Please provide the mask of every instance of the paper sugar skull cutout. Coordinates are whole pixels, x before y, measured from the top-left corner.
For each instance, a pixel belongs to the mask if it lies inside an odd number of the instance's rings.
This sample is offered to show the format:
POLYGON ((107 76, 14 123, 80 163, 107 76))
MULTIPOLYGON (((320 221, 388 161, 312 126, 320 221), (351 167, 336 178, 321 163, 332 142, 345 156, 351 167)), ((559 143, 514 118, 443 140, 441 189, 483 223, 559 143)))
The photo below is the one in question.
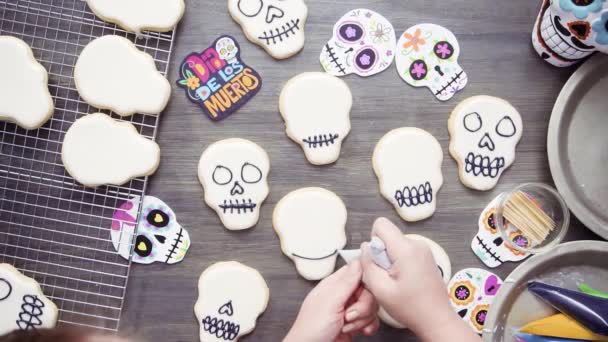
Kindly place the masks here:
POLYGON ((306 72, 298 75, 289 80, 281 92, 279 101, 280 111, 286 125, 286 133, 290 138, 301 146, 309 162, 316 165, 323 165, 333 163, 339 158, 342 142, 350 131, 350 112, 352 105, 352 95, 346 83, 336 77, 320 72, 306 72))
MULTIPOLYGON (((471 247, 474 252, 487 267, 494 268, 499 266, 503 263, 508 261, 517 262, 526 258, 529 254, 515 249, 508 243, 503 238, 497 228, 494 214, 496 205, 500 202, 501 196, 500 194, 483 210, 479 218, 478 225, 479 229, 477 234, 473 239, 471 243, 471 247)), ((512 242, 524 248, 530 248, 532 243, 522 232, 503 218, 504 220, 503 224, 506 228, 507 234, 512 242)))
POLYGON ((422 129, 411 127, 396 128, 383 136, 376 146, 373 155, 373 167, 379 182, 380 192, 395 208, 400 216, 405 220, 410 222, 422 220, 429 217, 434 213, 436 206, 436 196, 443 183, 441 168, 443 157, 441 146, 433 136, 422 129))
POLYGON ((453 111, 448 122, 448 127, 450 135, 450 143, 449 148, 451 156, 458 162, 460 179, 463 184, 470 188, 482 191, 492 189, 497 183, 503 172, 513 163, 515 156, 515 148, 521 138, 523 129, 521 116, 515 108, 506 101, 499 98, 488 96, 475 96, 462 101, 453 111))
POLYGON ((608 54, 608 3, 604 0, 543 0, 540 12, 537 18, 532 34, 532 40, 534 48, 541 57, 554 66, 563 67, 572 65, 597 51, 608 54))
POLYGON ((255 328, 257 318, 265 311, 269 300, 269 289, 262 275, 254 269, 234 261, 228 262, 219 262, 210 266, 201 274, 198 284, 198 290, 199 296, 194 307, 195 315, 200 326, 200 341, 208 342, 238 341, 241 336, 248 334, 255 328))
POLYGON ((340 198, 332 192, 321 188, 302 188, 289 193, 278 202, 273 212, 273 226, 280 240, 282 252, 293 261, 299 274, 308 280, 320 280, 331 274, 334 270, 338 251, 346 245, 346 239, 345 228, 347 217, 346 207, 340 198))
POLYGON ((126 259, 130 258, 131 250, 133 249, 132 261, 136 263, 147 264, 158 262, 174 264, 183 260, 191 244, 188 232, 179 223, 173 210, 160 199, 152 196, 145 196, 138 222, 137 217, 140 198, 138 196, 121 204, 119 208, 115 211, 112 218, 111 233, 112 242, 119 255, 126 259), (137 230, 135 233, 136 223, 137 230))
POLYGON ((335 76, 343 76, 354 73, 360 76, 371 76, 381 72, 388 68, 394 60, 396 39, 392 24, 383 16, 373 11, 366 9, 355 9, 344 15, 334 26, 332 38, 324 45, 320 55, 320 62, 326 72, 335 76))
POLYGON ((13 331, 18 330, 24 331, 28 330, 45 329, 53 328, 57 322, 58 314, 57 308, 54 303, 44 296, 38 283, 34 280, 21 274, 19 271, 9 264, 3 263, 0 266, 0 311, 1 315, 0 324, 0 336, 3 336, 13 331))
POLYGON ((460 52, 460 46, 454 34, 446 28, 432 24, 419 24, 408 29, 398 40, 396 62, 397 70, 401 78, 407 83, 415 87, 427 87, 440 101, 446 101, 453 97, 455 93, 463 89, 467 83, 467 75, 458 63, 460 52))
POLYGON ((448 285, 449 296, 452 307, 459 315, 476 333, 481 334, 491 305, 498 291, 502 285, 502 280, 494 274, 482 269, 473 268, 469 268, 458 272, 451 280, 448 285))
POLYGON ((233 62, 237 62, 236 58, 238 54, 239 50, 237 45, 235 41, 231 37, 227 36, 223 36, 217 40, 216 44, 215 49, 219 55, 219 58, 225 60, 228 64, 232 64, 233 62))
POLYGON ((284 59, 296 54, 303 48, 305 39, 304 28, 308 10, 303 0, 228 0, 228 9, 231 16, 241 27, 249 40, 265 49, 268 54, 277 59, 284 59))
POLYGON ((268 153, 258 145, 246 139, 233 138, 219 141, 211 145, 203 152, 198 165, 198 177, 204 189, 204 199, 208 206, 215 210, 223 224, 228 230, 241 230, 251 228, 258 222, 260 208, 269 193, 267 178, 270 168, 268 153))

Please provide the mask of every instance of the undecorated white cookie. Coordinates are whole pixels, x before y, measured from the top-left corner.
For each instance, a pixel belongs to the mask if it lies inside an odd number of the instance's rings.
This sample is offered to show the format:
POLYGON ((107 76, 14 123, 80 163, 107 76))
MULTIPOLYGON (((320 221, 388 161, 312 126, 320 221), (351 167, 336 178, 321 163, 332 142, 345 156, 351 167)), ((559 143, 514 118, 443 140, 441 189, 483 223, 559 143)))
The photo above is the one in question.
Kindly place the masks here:
POLYGON ((320 280, 331 274, 334 270, 338 251, 346 245, 345 227, 347 219, 347 211, 343 202, 334 192, 321 188, 312 187, 295 190, 289 193, 278 202, 273 212, 273 226, 280 240, 282 252, 295 263, 296 268, 300 275, 308 280, 320 280))
POLYGON ((255 328, 257 318, 265 311, 269 300, 269 289, 262 275, 256 270, 235 261, 216 263, 207 268, 200 276, 198 284, 198 290, 199 296, 194 307, 194 312, 200 327, 200 341, 207 342, 238 341, 241 336, 248 334, 255 328))
POLYGON ((443 159, 443 153, 439 142, 429 133, 421 129, 413 127, 403 127, 391 131, 382 137, 376 146, 373 155, 373 167, 379 181, 380 192, 395 208, 400 216, 405 220, 410 222, 422 220, 431 216, 436 208, 436 196, 443 183, 441 168, 443 159))
POLYGON ((173 29, 183 16, 185 8, 184 0, 86 0, 89 7, 96 15, 105 21, 114 23, 128 31, 134 32, 140 34, 142 30, 147 30, 163 32, 169 31, 173 29))
POLYGON ((9 264, 3 263, 0 267, 0 337, 15 330, 28 330, 49 328, 53 328, 57 322, 58 312, 56 305, 46 297, 44 295, 38 283, 34 280, 21 274, 19 271, 9 264))
POLYGON ((472 189, 483 191, 493 189, 503 172, 512 164, 515 158, 515 149, 522 135, 523 126, 520 114, 511 104, 500 98, 489 96, 475 96, 464 100, 455 107, 448 121, 448 128, 450 136, 449 152, 458 164, 460 180, 466 186, 472 189))
POLYGON ((268 155, 262 147, 246 139, 232 138, 219 141, 209 146, 202 154, 198 166, 198 178, 203 187, 205 201, 218 215, 224 226, 230 230, 241 230, 251 228, 258 222, 261 206, 269 192, 267 177, 270 171, 270 163, 268 155))
POLYGON ((53 101, 48 89, 48 74, 44 67, 36 61, 30 48, 26 43, 17 38, 9 36, 0 36, 0 120, 13 122, 26 129, 35 129, 43 125, 52 115, 54 108, 53 101))
POLYGON ((342 142, 349 133, 351 128, 350 119, 350 112, 352 105, 352 94, 347 84, 339 78, 320 72, 306 72, 293 77, 286 83, 281 92, 279 102, 280 111, 286 125, 286 133, 290 138, 301 146, 309 162, 315 165, 323 165, 333 163, 339 158, 342 142))
POLYGON ((119 122, 102 113, 95 113, 86 115, 75 121, 66 133, 62 148, 62 161, 68 173, 77 181, 85 186, 94 187, 105 184, 121 185, 134 178, 154 174, 160 162, 160 148, 156 143, 140 135, 132 124, 125 122, 119 122))
POLYGON ((75 84, 80 95, 88 104, 101 109, 108 109, 122 116, 128 116, 136 113, 156 115, 160 113, 166 106, 170 98, 171 88, 166 78, 157 70, 153 58, 148 54, 137 49, 135 45, 126 38, 114 35, 106 35, 91 41, 82 51, 76 63, 74 71, 75 84))
POLYGON ((303 0, 228 0, 228 11, 232 18, 240 25, 248 39, 253 43, 262 47, 268 54, 277 59, 283 59, 288 58, 296 54, 303 48, 305 39, 304 28, 306 22, 308 10, 303 0))

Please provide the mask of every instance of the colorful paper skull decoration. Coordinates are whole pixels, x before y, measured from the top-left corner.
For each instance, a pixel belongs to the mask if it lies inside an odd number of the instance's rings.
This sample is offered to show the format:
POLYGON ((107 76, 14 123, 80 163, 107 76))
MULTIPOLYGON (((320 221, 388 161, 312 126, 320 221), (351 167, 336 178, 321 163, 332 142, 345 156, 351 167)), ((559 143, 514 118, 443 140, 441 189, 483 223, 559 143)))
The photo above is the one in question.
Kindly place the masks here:
POLYGON ((378 13, 367 9, 356 9, 347 13, 335 24, 332 37, 324 46, 320 55, 320 62, 325 71, 334 76, 343 76, 354 73, 360 76, 370 76, 382 72, 390 66, 394 59, 396 39, 392 24, 384 17, 378 13))
POLYGON ((540 12, 537 18, 532 34, 533 45, 539 55, 553 66, 566 67, 574 64, 597 51, 608 54, 608 3, 604 0, 543 0, 540 12))
MULTIPOLYGON (((529 254, 516 249, 506 242, 497 229, 496 220, 494 215, 496 206, 502 197, 499 194, 482 212, 478 221, 478 232, 471 242, 471 247, 474 252, 485 265, 491 268, 495 268, 508 261, 517 262, 526 258, 529 254)), ((518 229, 504 219, 503 224, 506 228, 507 234, 512 243, 524 248, 530 248, 532 242, 518 229)))
POLYGON ((160 199, 152 196, 145 196, 138 222, 137 219, 140 197, 135 197, 123 203, 114 213, 112 218, 111 235, 112 242, 119 255, 126 259, 130 258, 131 250, 133 249, 132 261, 136 263, 147 264, 158 262, 174 264, 183 260, 191 244, 189 233, 177 221, 176 216, 172 209, 160 199), (137 232, 135 230, 137 224, 137 232))
POLYGON ((218 215, 224 226, 230 230, 241 230, 251 228, 258 222, 261 205, 266 198, 269 192, 267 177, 270 170, 270 163, 268 155, 260 146, 248 140, 235 138, 219 141, 209 146, 201 156, 198 167, 198 177, 204 189, 204 200, 218 215))
POLYGON ((281 59, 287 58, 297 53, 303 48, 305 39, 304 28, 307 16, 307 7, 303 0, 228 0, 228 10, 233 19, 240 24, 247 38, 252 42, 262 47, 274 58, 281 59))
POLYGON ((492 303, 498 291, 502 285, 502 280, 494 274, 482 269, 473 268, 469 268, 460 271, 453 276, 448 285, 449 296, 452 307, 459 315, 476 333, 481 334, 492 303))
POLYGON ((225 36, 217 40, 215 48, 218 54, 220 59, 226 60, 227 64, 231 64, 234 62, 238 62, 237 58, 239 50, 237 45, 231 37, 225 36))
POLYGON ((458 41, 451 31, 443 27, 433 24, 421 24, 408 28, 399 39, 397 45, 396 67, 400 76, 405 82, 414 87, 428 87, 436 98, 442 101, 447 101, 466 86, 468 80, 467 75, 458 63, 460 48, 458 41))

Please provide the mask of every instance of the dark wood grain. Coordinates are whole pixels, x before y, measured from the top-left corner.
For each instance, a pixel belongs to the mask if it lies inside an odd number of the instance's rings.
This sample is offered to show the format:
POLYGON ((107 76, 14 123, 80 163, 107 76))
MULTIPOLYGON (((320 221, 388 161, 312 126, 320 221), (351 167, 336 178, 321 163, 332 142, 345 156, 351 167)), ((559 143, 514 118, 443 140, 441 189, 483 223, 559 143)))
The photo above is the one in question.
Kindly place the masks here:
MULTIPOLYGON (((271 298, 269 308, 258 321, 257 329, 246 341, 279 341, 288 330, 304 297, 314 284, 299 277, 292 263, 281 253, 278 240, 271 226, 272 210, 279 199, 291 190, 306 186, 323 186, 339 194, 348 206, 348 246, 355 246, 368 239, 372 221, 379 216, 387 216, 408 232, 419 233, 437 241, 450 255, 454 272, 466 267, 483 267, 468 246, 477 229, 476 221, 481 209, 496 195, 523 182, 552 182, 546 155, 546 132, 554 100, 573 69, 557 69, 543 62, 531 48, 530 35, 539 5, 539 1, 521 0, 497 1, 484 0, 470 1, 459 0, 427 1, 421 0, 347 1, 308 0, 309 16, 306 28, 306 45, 301 53, 285 61, 274 60, 260 48, 246 41, 240 27, 228 16, 225 1, 191 1, 178 32, 169 79, 174 85, 180 60, 192 51, 205 49, 219 34, 228 33, 240 40, 243 60, 263 76, 263 88, 251 102, 223 122, 213 123, 175 87, 170 105, 162 116, 158 140, 162 150, 162 161, 158 172, 152 177, 148 193, 162 198, 175 210, 179 222, 189 229, 193 244, 185 260, 174 266, 159 265, 133 266, 122 324, 123 331, 142 336, 153 341, 194 341, 198 339, 198 326, 192 311, 197 295, 197 279, 205 268, 216 261, 237 260, 260 270, 270 286, 271 298), (400 79, 394 66, 381 74, 365 79, 353 75, 345 78, 353 93, 352 130, 345 142, 340 159, 332 166, 314 167, 306 161, 299 147, 285 136, 283 122, 278 112, 278 96, 284 81, 303 71, 320 71, 319 50, 331 34, 333 25, 346 11, 359 7, 367 7, 383 14, 392 22, 398 34, 416 23, 431 22, 445 26, 455 32, 463 51, 459 61, 469 76, 469 85, 446 104, 438 102, 427 89, 413 89, 400 79), (456 163, 448 154, 447 119, 452 108, 461 100, 479 94, 499 96, 511 102, 523 115, 524 131, 514 165, 505 172, 495 190, 485 192, 468 191, 459 181, 456 163), (438 208, 433 217, 420 223, 408 224, 399 219, 391 205, 380 196, 371 166, 372 150, 382 135, 391 129, 403 126, 416 126, 429 131, 439 140, 444 151, 444 185, 438 196, 438 208), (261 145, 271 157, 270 194, 262 209, 259 224, 249 231, 235 233, 224 230, 215 214, 202 200, 203 191, 196 177, 196 167, 203 149, 212 142, 229 137, 247 138, 261 145)), ((378 335, 368 341, 413 341, 417 339, 408 332, 383 327, 378 335)), ((569 239, 597 238, 574 219, 569 239)), ((495 271, 504 278, 516 265, 507 263, 495 271)))

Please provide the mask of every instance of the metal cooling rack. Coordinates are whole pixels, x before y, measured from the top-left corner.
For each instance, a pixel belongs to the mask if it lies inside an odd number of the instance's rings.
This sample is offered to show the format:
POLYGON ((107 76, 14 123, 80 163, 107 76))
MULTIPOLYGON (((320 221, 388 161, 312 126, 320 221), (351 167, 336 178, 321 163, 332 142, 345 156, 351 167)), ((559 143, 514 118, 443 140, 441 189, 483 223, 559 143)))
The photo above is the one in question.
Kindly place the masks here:
MULTIPOLYGON (((16 36, 30 45, 36 58, 49 72, 49 88, 55 104, 55 111, 51 119, 40 129, 28 131, 10 123, 0 122, 0 262, 11 264, 25 274, 37 280, 48 297, 55 302, 60 311, 59 323, 85 326, 114 331, 118 329, 131 263, 120 257, 113 248, 110 237, 111 218, 114 211, 123 201, 134 196, 143 196, 148 178, 135 179, 121 187, 109 186, 86 188, 75 182, 66 172, 61 161, 61 146, 65 132, 77 118, 96 111, 80 99, 73 80, 73 67, 83 47, 96 37, 111 34, 121 35, 136 43, 139 49, 153 56, 159 70, 166 74, 173 45, 174 33, 146 33, 145 39, 139 39, 114 25, 105 23, 93 15, 82 0, 0 0, 0 35, 16 36)), ((138 114, 126 119, 136 127, 143 136, 155 139, 158 117, 138 114)), ((116 119, 121 119, 116 114, 110 114, 116 119)))

